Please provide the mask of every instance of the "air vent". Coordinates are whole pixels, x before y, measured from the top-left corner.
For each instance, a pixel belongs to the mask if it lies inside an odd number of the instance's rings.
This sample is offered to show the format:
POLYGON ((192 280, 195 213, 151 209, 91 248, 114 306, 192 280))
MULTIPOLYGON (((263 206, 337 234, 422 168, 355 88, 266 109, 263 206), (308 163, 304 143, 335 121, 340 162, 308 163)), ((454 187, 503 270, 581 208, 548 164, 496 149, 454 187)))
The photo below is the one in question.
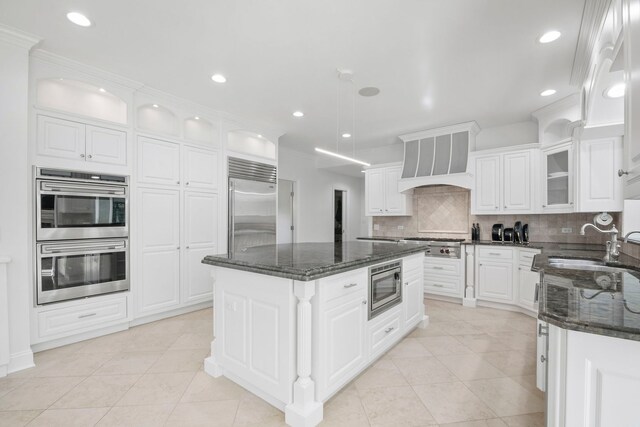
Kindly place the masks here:
POLYGON ((277 170, 275 166, 241 159, 232 157, 229 157, 228 162, 229 178, 238 178, 271 183, 275 184, 277 177, 277 170))

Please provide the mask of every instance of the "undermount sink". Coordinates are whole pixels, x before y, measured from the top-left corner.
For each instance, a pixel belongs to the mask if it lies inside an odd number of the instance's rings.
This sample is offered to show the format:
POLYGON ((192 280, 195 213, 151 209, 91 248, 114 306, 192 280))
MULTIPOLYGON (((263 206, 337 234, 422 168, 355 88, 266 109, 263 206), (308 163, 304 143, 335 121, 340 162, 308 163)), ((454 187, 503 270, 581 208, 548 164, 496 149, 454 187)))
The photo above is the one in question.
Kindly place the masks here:
POLYGON ((594 271, 616 273, 620 273, 626 271, 626 269, 606 265, 604 261, 596 260, 575 259, 555 258, 549 258, 549 266, 555 268, 594 271))

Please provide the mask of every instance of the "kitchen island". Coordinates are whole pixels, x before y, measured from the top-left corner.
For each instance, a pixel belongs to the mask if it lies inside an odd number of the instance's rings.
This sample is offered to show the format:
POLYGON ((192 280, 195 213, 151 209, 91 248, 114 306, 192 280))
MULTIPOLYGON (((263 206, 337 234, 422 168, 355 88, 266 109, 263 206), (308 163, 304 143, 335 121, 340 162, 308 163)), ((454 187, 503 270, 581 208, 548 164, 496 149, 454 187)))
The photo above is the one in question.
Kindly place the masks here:
POLYGON ((424 248, 418 244, 357 242, 338 243, 310 243, 269 245, 251 248, 231 256, 223 255, 207 256, 202 262, 211 265, 214 284, 214 340, 211 347, 211 356, 205 360, 205 371, 215 377, 223 375, 285 412, 285 421, 292 426, 314 426, 322 421, 325 402, 417 326, 425 327, 428 321, 423 303, 423 266, 424 248), (372 288, 369 277, 382 277, 372 288), (391 300, 383 306, 376 308, 376 301, 391 300), (394 272, 382 278, 385 271, 394 272))
POLYGON ((602 263, 604 251, 550 250, 535 257, 533 270, 541 272, 538 332, 538 383, 547 389, 547 425, 551 427, 580 425, 591 426, 638 426, 637 396, 640 391, 640 285, 640 261, 625 254, 615 263, 602 263))

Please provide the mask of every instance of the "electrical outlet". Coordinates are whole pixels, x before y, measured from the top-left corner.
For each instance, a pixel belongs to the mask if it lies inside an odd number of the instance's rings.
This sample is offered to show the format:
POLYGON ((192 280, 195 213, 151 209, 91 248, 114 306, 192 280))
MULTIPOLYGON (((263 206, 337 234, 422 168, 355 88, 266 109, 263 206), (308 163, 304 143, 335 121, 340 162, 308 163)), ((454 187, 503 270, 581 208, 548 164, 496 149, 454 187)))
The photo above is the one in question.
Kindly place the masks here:
POLYGON ((398 225, 397 228, 399 230, 404 230, 404 226, 402 225, 398 225))
POLYGON ((373 226, 373 230, 375 231, 379 231, 380 227, 379 224, 374 224, 373 226))
POLYGON ((566 234, 571 234, 573 232, 572 228, 568 227, 564 227, 561 229, 561 233, 566 234))

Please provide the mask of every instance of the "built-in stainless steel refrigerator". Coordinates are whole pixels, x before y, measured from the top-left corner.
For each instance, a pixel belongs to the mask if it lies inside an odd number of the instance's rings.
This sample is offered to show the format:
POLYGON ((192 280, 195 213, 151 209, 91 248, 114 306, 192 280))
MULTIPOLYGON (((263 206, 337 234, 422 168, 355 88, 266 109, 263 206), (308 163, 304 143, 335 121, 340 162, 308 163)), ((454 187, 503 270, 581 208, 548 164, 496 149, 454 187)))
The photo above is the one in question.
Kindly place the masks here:
POLYGON ((250 247, 272 244, 276 244, 277 196, 276 166, 235 158, 229 156, 228 167, 228 249, 229 256, 250 247))

